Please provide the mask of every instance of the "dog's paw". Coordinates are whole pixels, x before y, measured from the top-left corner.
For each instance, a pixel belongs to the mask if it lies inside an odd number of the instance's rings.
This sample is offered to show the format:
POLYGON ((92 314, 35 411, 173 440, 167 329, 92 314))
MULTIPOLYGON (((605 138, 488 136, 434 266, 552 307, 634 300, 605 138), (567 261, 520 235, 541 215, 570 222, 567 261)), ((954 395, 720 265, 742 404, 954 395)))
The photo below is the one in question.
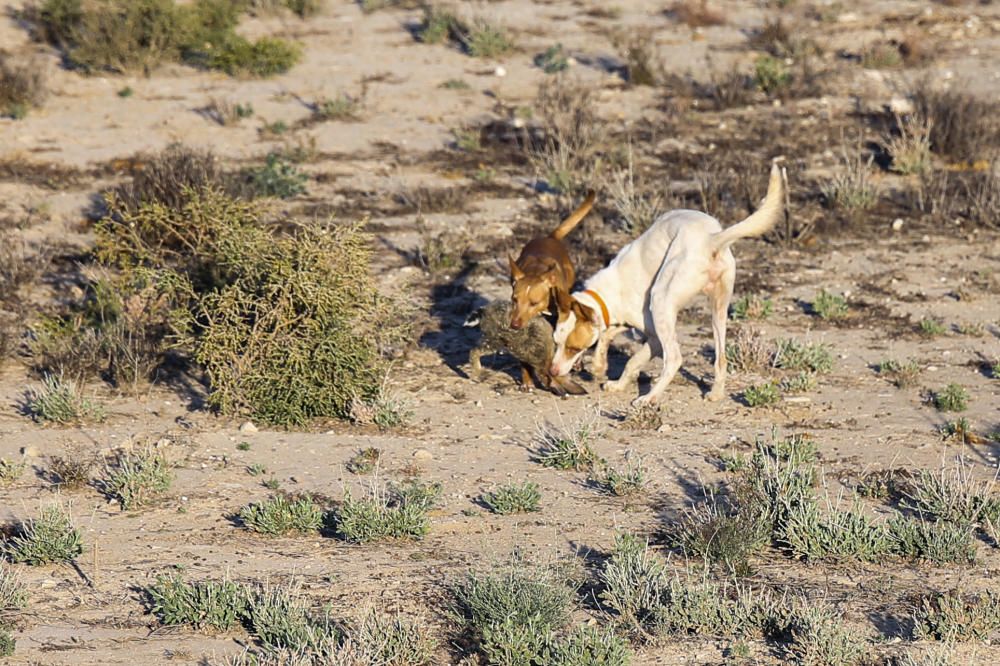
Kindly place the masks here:
POLYGON ((602 389, 607 392, 619 392, 623 391, 626 387, 626 383, 619 380, 614 380, 610 381, 607 381, 602 384, 602 389))
POLYGON ((720 388, 718 389, 714 388, 705 396, 705 400, 712 402, 717 402, 721 400, 727 396, 724 389, 720 388))
POLYGON ((632 408, 641 408, 646 406, 655 404, 656 398, 650 394, 648 394, 635 398, 631 403, 632 408))

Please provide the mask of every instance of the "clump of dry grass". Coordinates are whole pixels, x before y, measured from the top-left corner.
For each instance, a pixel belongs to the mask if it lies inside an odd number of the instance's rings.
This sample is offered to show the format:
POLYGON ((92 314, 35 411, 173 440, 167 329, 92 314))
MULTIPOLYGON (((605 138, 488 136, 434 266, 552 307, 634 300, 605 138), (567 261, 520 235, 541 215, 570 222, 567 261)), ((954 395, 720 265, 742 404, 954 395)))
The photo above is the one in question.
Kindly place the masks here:
POLYGON ((612 175, 609 185, 609 195, 619 216, 621 227, 630 234, 638 235, 645 231, 666 208, 663 197, 656 188, 649 187, 645 184, 641 175, 636 172, 633 150, 630 143, 628 150, 626 167, 615 171, 612 175))
POLYGON ((1000 140, 1000 128, 993 104, 970 93, 957 89, 944 90, 932 88, 929 82, 925 81, 914 90, 913 97, 917 113, 929 123, 929 141, 931 150, 948 158, 972 163, 980 159, 989 158, 1000 140))
POLYGON ((41 62, 33 59, 18 60, 0 51, 0 115, 20 119, 27 115, 30 109, 41 106, 47 95, 45 71, 41 62))
POLYGON ((727 343, 725 353, 730 367, 737 372, 759 372, 771 366, 771 361, 774 354, 774 346, 759 329, 749 325, 743 325, 736 330, 730 342, 727 343))
POLYGON ((854 216, 870 208, 875 204, 878 194, 877 188, 872 178, 874 156, 864 157, 862 153, 859 139, 857 149, 849 151, 845 143, 841 148, 841 166, 835 173, 821 188, 824 199, 829 207, 842 210, 849 215, 854 216))
POLYGON ((724 25, 726 22, 725 15, 720 11, 708 6, 707 0, 682 0, 673 4, 667 11, 668 15, 675 20, 688 26, 694 28, 724 25))
POLYGON ((931 121, 917 114, 903 117, 897 114, 895 118, 896 122, 896 132, 887 134, 884 138, 886 149, 892 158, 891 170, 904 175, 925 173, 931 166, 931 152, 930 135, 932 127, 931 121))

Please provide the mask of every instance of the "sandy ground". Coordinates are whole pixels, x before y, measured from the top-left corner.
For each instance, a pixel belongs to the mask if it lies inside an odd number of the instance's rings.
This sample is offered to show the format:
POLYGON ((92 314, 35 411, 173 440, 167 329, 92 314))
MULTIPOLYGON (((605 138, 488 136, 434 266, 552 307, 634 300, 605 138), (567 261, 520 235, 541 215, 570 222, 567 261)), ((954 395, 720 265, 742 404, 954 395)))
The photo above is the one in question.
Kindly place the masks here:
MULTIPOLYGON (((121 395, 100 384, 88 388, 107 405, 109 420, 97 426, 42 428, 18 412, 26 388, 37 381, 23 364, 9 360, 0 371, 0 457, 27 460, 28 472, 0 494, 0 521, 30 517, 59 491, 46 474, 52 456, 94 456, 130 443, 159 442, 177 464, 175 482, 165 498, 145 510, 124 513, 92 488, 65 492, 87 546, 75 567, 18 568, 30 589, 30 605, 16 620, 17 651, 8 664, 196 663, 238 651, 248 637, 162 628, 146 609, 142 587, 176 566, 192 578, 299 579, 308 593, 332 605, 336 617, 354 617, 366 606, 405 611, 441 628, 448 579, 521 548, 541 560, 608 551, 618 530, 657 537, 671 516, 697 498, 700 486, 723 478, 715 463, 720 450, 746 451, 759 435, 806 432, 817 440, 832 497, 862 471, 895 467, 936 469, 960 451, 937 434, 947 418, 928 405, 924 394, 956 381, 972 395, 965 417, 984 435, 1000 428, 1000 384, 981 365, 1000 357, 1000 236, 983 230, 919 228, 909 220, 898 234, 885 226, 856 233, 821 235, 807 247, 748 241, 737 245, 737 296, 760 291, 773 297, 775 314, 759 326, 768 335, 829 344, 836 367, 800 400, 752 410, 738 396, 756 377, 733 373, 726 401, 702 401, 711 372, 711 331, 704 303, 696 303, 681 322, 685 367, 664 396, 660 431, 626 430, 616 416, 633 396, 604 394, 591 382, 589 396, 573 399, 516 391, 509 363, 482 383, 469 380, 462 367, 475 335, 459 327, 472 304, 508 295, 503 255, 484 257, 468 276, 428 275, 406 260, 420 237, 412 212, 373 213, 378 240, 376 262, 386 288, 409 293, 420 317, 421 338, 395 368, 392 385, 413 411, 412 426, 390 434, 348 426, 305 432, 239 432, 240 423, 195 408, 196 399, 160 386, 139 397, 121 395), (258 463, 289 492, 318 492, 335 499, 367 482, 343 467, 358 450, 372 445, 384 451, 383 480, 414 474, 444 486, 429 534, 423 541, 355 546, 325 537, 261 538, 239 528, 230 517, 242 506, 272 494, 247 468, 258 463), (627 451, 642 457, 652 482, 643 496, 625 500, 600 495, 581 474, 546 469, 533 460, 533 434, 540 423, 565 424, 598 412, 597 454, 619 464, 627 451), (541 485, 543 511, 526 517, 491 515, 473 501, 486 489, 521 478, 541 485), (803 308, 821 288, 848 296, 853 315, 845 324, 823 323, 803 308), (871 368, 889 358, 916 358, 924 370, 916 387, 898 390, 871 368), (910 323, 926 316, 983 327, 981 335, 918 336, 910 323)), ((358 203, 361 192, 382 203, 409 187, 458 183, 440 152, 452 141, 451 129, 490 118, 498 106, 530 104, 543 75, 531 57, 559 40, 578 61, 573 74, 599 89, 599 109, 612 125, 637 124, 661 114, 653 91, 625 88, 611 63, 619 61, 609 30, 651 28, 667 69, 703 77, 709 68, 752 61, 746 35, 774 14, 751 3, 721 2, 728 24, 694 31, 662 14, 662 2, 621 2, 619 18, 599 18, 599 3, 514 1, 476 6, 516 30, 520 51, 499 61, 476 60, 447 47, 417 45, 408 30, 420 12, 388 10, 365 15, 354 4, 334 2, 323 15, 304 22, 290 17, 246 20, 241 31, 294 37, 305 45, 303 64, 274 80, 244 81, 173 65, 144 77, 80 75, 60 68, 56 54, 30 43, 23 29, 11 18, 0 19, 0 46, 16 53, 37 51, 52 92, 44 107, 19 122, 0 118, 0 161, 70 172, 47 183, 32 169, 0 177, 0 216, 39 212, 24 237, 56 245, 70 258, 91 240, 84 213, 95 191, 123 177, 113 163, 179 141, 210 148, 228 163, 242 164, 288 142, 315 143, 316 158, 303 167, 312 177, 308 195, 279 206, 328 203, 334 210, 377 210, 358 203), (263 123, 307 118, 307 102, 345 92, 357 95, 368 76, 361 120, 318 124, 274 140, 259 136, 263 123), (256 115, 236 126, 220 127, 197 112, 214 98, 251 103, 256 115), (438 84, 457 77, 470 84, 467 91, 443 90, 438 84)), ((829 53, 917 26, 934 36, 940 54, 924 70, 941 79, 955 78, 984 96, 1000 94, 1000 77, 991 65, 1000 54, 1000 10, 993 6, 901 2, 844 4, 831 24, 805 23, 826 39, 829 53)), ((846 619, 874 636, 915 592, 994 585, 1000 566, 997 550, 982 542, 975 567, 940 567, 894 562, 878 565, 804 565, 772 552, 758 564, 756 578, 838 603, 846 619)), ((503 169, 504 194, 477 193, 467 212, 423 215, 430 231, 462 232, 472 247, 512 250, 556 217, 550 200, 531 189, 532 172, 503 169)), ((762 118, 814 117, 818 111, 889 102, 918 71, 855 69, 837 75, 842 92, 779 109, 755 107, 762 118)), ((721 664, 727 641, 677 639, 660 646, 637 646, 635 664, 721 664)), ((592 215, 586 241, 612 253, 629 238, 592 215)), ((977 477, 995 473, 999 443, 966 447, 977 477)), ((989 646, 963 646, 955 663, 997 663, 1000 651, 989 646)), ((40 311, 58 299, 61 281, 50 278, 32 295, 40 311)), ((620 371, 630 343, 623 337, 610 374, 620 371)), ((830 162, 821 151, 807 168, 821 170, 830 162)), ((663 136, 659 139, 699 144, 699 136, 663 136)), ((592 260, 579 270, 584 276, 599 266, 592 260)))

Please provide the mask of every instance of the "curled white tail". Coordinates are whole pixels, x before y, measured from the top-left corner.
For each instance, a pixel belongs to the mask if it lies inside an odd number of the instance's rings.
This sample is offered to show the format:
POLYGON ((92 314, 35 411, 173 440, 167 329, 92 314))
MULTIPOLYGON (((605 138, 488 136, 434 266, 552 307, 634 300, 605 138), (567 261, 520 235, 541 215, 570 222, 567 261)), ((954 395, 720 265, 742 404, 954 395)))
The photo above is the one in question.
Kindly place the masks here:
POLYGON ((778 166, 777 159, 772 164, 767 192, 764 200, 760 207, 752 214, 740 222, 713 235, 711 241, 713 252, 718 252, 739 239, 747 237, 753 237, 762 235, 774 227, 782 216, 785 198, 785 183, 786 175, 783 168, 778 166))

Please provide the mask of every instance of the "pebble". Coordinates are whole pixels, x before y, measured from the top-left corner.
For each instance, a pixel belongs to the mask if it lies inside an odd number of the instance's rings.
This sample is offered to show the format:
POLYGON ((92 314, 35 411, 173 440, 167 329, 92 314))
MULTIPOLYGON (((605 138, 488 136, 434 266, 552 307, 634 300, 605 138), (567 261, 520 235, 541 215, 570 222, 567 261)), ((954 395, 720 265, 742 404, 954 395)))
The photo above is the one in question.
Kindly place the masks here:
POLYGON ((892 223, 891 227, 893 231, 899 231, 903 228, 904 224, 904 220, 901 218, 896 218, 892 223))
POLYGON ((254 423, 250 421, 246 421, 239 427, 239 431, 243 433, 255 433, 259 431, 257 427, 254 423))
POLYGON ((419 460, 433 460, 433 455, 426 449, 422 448, 414 451, 412 455, 413 458, 419 460))
POLYGON ((499 77, 504 77, 507 73, 506 69, 502 66, 497 66, 495 69, 494 74, 499 77))
POLYGON ((21 448, 20 452, 23 456, 28 457, 38 457, 40 454, 37 448, 33 446, 27 446, 21 448))

